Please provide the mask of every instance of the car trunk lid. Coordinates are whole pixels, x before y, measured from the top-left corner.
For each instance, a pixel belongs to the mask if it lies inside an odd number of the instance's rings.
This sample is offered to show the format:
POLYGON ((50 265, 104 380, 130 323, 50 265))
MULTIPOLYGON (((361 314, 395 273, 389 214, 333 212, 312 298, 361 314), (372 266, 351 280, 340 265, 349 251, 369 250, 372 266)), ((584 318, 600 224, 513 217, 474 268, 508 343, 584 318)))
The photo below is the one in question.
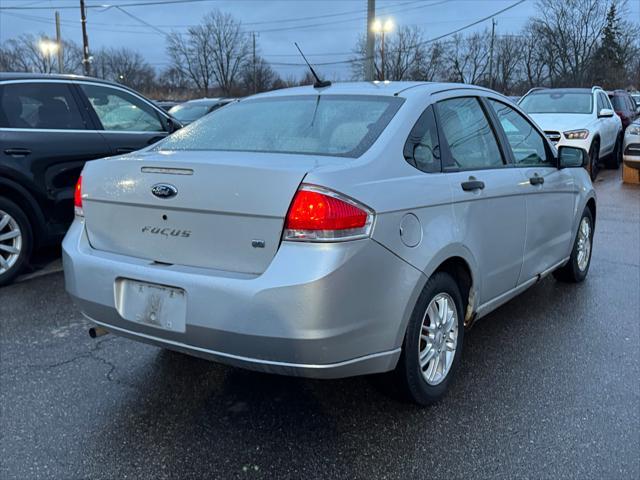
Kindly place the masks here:
POLYGON ((171 152, 145 153, 88 163, 83 174, 83 202, 87 234, 92 247, 99 250, 147 259, 151 261, 255 274, 260 274, 267 268, 279 246, 284 222, 291 200, 307 172, 322 164, 337 160, 304 155, 281 155, 261 153, 215 152, 188 152, 171 152))

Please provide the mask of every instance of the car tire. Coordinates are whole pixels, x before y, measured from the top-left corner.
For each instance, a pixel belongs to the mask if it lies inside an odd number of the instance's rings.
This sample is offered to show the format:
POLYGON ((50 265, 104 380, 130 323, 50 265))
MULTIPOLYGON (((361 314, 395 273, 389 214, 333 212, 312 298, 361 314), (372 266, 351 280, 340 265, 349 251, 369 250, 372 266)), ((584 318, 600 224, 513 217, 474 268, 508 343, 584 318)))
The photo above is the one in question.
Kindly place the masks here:
POLYGON ((437 272, 428 281, 420 295, 408 324, 403 344, 402 353, 395 372, 408 398, 419 405, 429 405, 441 399, 447 391, 461 359, 464 330, 464 310, 460 289, 452 276, 444 272, 437 272))
POLYGON ((574 283, 582 282, 587 276, 590 266, 593 242, 594 228, 593 216, 589 209, 585 208, 581 218, 569 261, 562 267, 554 271, 553 274, 556 279, 563 282, 574 283), (584 228, 588 229, 585 236, 584 228))
POLYGON ((598 172, 599 154, 599 144, 598 140, 594 140, 589 151, 589 171, 591 180, 594 181, 597 177, 598 172))
POLYGON ((30 258, 33 246, 33 235, 31 225, 26 215, 20 207, 13 202, 0 196, 0 286, 6 285, 13 281, 27 264, 30 258))
POLYGON ((622 143, 623 139, 622 135, 619 135, 616 140, 614 150, 610 156, 607 163, 607 167, 611 169, 615 169, 615 170, 619 169, 622 161, 622 143))

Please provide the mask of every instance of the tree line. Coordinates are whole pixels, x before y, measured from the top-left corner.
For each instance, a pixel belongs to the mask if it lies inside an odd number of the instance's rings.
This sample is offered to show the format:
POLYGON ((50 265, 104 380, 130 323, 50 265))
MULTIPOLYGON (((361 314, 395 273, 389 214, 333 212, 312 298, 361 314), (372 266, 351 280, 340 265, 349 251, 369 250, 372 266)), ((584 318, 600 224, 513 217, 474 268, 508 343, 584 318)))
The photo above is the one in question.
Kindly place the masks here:
MULTIPOLYGON (((521 94, 535 86, 590 86, 596 84, 608 88, 640 88, 640 22, 628 17, 625 0, 536 0, 537 15, 531 18, 521 31, 507 34, 486 30, 465 34, 459 33, 440 41, 430 41, 419 26, 404 26, 386 36, 383 59, 381 39, 377 37, 374 61, 376 75, 381 79, 383 60, 386 80, 453 81, 487 86, 507 94, 521 94)), ((170 33, 166 39, 167 67, 158 72, 138 51, 127 48, 103 48, 92 52, 91 75, 122 83, 157 98, 184 98, 205 95, 242 95, 295 85, 312 83, 310 76, 283 79, 260 54, 255 42, 242 28, 242 23, 229 14, 214 10, 204 16, 199 24, 182 33, 170 33)), ((0 44, 0 71, 57 72, 57 60, 40 49, 41 36, 24 34, 0 44)), ((63 44, 63 72, 82 73, 82 51, 76 43, 67 40, 63 44)), ((350 59, 352 80, 363 80, 365 68, 365 36, 354 46, 354 56, 350 59)))

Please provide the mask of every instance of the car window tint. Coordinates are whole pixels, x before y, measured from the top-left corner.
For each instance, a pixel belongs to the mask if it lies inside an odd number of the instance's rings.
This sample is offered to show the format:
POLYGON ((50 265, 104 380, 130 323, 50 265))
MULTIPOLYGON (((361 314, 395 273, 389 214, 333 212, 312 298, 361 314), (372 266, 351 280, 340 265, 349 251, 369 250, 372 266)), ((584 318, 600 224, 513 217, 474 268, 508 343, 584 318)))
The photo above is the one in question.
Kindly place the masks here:
POLYGON ((500 102, 490 99, 489 102, 496 113, 507 138, 514 155, 516 165, 521 166, 529 166, 547 164, 551 163, 547 155, 544 139, 532 125, 521 114, 510 107, 500 102))
POLYGON ((429 106, 423 113, 413 128, 405 145, 404 152, 405 159, 417 168, 425 172, 432 173, 441 171, 440 152, 437 129, 432 106, 429 106))
POLYGON ((503 160, 496 139, 489 122, 477 98, 466 97, 445 100, 438 103, 438 120, 451 154, 451 165, 445 165, 449 167, 465 169, 494 168, 503 166, 503 160))
POLYGON ((597 112, 600 112, 602 109, 607 108, 605 101, 603 98, 603 93, 602 95, 601 93, 597 95, 597 112))
POLYGON ((164 127, 154 109, 145 102, 126 92, 118 89, 99 85, 79 84, 89 99, 95 111, 105 130, 120 131, 140 131, 145 132, 164 131, 164 127))
POLYGON ((69 88, 65 83, 10 83, 0 87, 0 127, 11 128, 40 129, 85 129, 86 125, 69 88))

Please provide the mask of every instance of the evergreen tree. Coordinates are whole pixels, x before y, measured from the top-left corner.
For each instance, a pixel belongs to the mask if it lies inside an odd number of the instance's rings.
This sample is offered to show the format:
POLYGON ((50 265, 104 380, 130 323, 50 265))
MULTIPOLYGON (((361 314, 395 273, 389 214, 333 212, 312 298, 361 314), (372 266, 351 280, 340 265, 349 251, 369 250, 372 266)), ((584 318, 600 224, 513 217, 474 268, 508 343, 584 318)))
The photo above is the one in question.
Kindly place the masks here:
POLYGON ((606 23, 602 31, 602 38, 599 46, 594 56, 592 68, 594 83, 608 89, 621 88, 625 77, 625 55, 624 48, 622 44, 622 30, 620 24, 621 20, 618 14, 616 2, 612 1, 606 17, 606 23))

